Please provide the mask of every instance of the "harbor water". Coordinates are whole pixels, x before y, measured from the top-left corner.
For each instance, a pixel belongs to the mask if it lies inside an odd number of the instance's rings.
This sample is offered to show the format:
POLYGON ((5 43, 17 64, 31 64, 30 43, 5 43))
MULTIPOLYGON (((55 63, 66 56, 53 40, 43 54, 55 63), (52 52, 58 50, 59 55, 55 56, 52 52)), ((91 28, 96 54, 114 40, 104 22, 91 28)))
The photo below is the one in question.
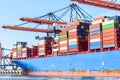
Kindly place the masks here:
POLYGON ((56 77, 44 76, 37 76, 23 75, 9 74, 0 74, 0 80, 120 80, 120 77, 84 77, 86 76, 80 77, 72 77, 74 76, 68 77, 59 77, 61 76, 56 77))

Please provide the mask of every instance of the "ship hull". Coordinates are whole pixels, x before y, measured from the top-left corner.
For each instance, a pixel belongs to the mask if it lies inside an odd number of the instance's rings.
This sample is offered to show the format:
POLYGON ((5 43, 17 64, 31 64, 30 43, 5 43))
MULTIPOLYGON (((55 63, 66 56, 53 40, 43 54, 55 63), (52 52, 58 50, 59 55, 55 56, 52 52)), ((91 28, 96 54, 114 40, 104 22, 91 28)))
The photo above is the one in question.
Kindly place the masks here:
POLYGON ((89 76, 113 76, 113 74, 117 76, 120 76, 120 62, 120 50, 117 50, 113 51, 99 52, 91 53, 81 54, 77 54, 62 56, 56 56, 44 58, 25 59, 21 60, 13 60, 11 61, 21 67, 24 71, 26 73, 32 75, 41 75, 58 76, 89 76))

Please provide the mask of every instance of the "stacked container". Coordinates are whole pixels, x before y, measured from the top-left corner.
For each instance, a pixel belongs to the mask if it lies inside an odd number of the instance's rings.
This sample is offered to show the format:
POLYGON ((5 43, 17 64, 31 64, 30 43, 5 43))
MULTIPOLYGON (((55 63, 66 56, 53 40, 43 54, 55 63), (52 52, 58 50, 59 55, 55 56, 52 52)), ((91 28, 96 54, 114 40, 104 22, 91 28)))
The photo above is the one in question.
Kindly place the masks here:
POLYGON ((16 43, 14 43, 12 49, 12 59, 17 59, 17 52, 16 43))
POLYGON ((12 58, 22 58, 22 49, 27 47, 27 43, 25 42, 15 42, 13 45, 12 54, 12 58))
POLYGON ((53 54, 52 53, 52 44, 51 44, 53 39, 51 38, 53 37, 44 37, 40 39, 38 47, 39 48, 38 53, 39 56, 45 56, 53 54))
POLYGON ((54 56, 57 56, 58 55, 59 47, 59 36, 58 35, 54 38, 53 45, 53 52, 54 56))
POLYGON ((17 58, 22 58, 22 48, 26 48, 27 47, 27 43, 25 42, 18 42, 16 43, 17 53, 17 58))
POLYGON ((59 53, 64 53, 68 52, 68 33, 66 29, 64 30, 62 30, 59 35, 59 53))
POLYGON ((89 25, 88 23, 78 22, 77 22, 70 24, 70 26, 68 32, 69 37, 68 38, 69 46, 68 44, 69 50, 69 52, 76 52, 87 51, 88 47, 88 39, 89 25))
POLYGON ((22 57, 23 59, 28 58, 30 58, 32 56, 31 53, 31 48, 22 48, 22 57))
POLYGON ((120 23, 120 17, 118 16, 112 16, 114 17, 110 17, 106 19, 105 20, 102 24, 103 40, 103 48, 105 48, 116 47, 116 48, 120 46, 119 39, 120 41, 120 36, 119 38, 120 34, 119 31, 120 33, 119 21, 120 23))
POLYGON ((90 35, 89 37, 90 41, 90 50, 94 50, 102 48, 102 34, 101 29, 102 31, 101 27, 102 29, 102 23, 106 17, 107 16, 103 16, 101 17, 95 18, 91 25, 90 26, 90 31, 89 29, 90 35))
POLYGON ((31 53, 32 57, 36 57, 34 58, 38 57, 38 46, 32 46, 31 50, 32 48, 31 53))

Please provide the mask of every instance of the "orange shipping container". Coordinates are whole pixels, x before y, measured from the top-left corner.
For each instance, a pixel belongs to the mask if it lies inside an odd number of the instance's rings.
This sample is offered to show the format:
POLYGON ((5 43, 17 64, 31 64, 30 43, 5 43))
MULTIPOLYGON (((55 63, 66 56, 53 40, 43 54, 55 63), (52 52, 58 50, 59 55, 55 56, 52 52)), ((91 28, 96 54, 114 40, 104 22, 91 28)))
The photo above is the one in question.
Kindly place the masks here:
POLYGON ((60 50, 60 53, 68 52, 68 50, 60 50))
POLYGON ((106 40, 110 40, 115 38, 115 36, 105 36, 107 37, 103 37, 103 41, 106 40))
POLYGON ((103 44, 114 44, 115 42, 115 40, 113 39, 109 40, 105 40, 104 39, 103 44))
POLYGON ((103 19, 107 18, 107 16, 103 16, 95 18, 94 17, 94 21, 99 20, 105 20, 103 19))
POLYGON ((103 37, 112 36, 114 36, 115 32, 105 32, 107 33, 103 33, 103 37))
POLYGON ((103 33, 112 32, 116 31, 115 30, 115 28, 110 28, 108 29, 102 30, 103 33))
POLYGON ((90 28, 94 28, 101 27, 103 25, 100 23, 98 24, 96 24, 92 25, 94 24, 90 25, 90 28))
POLYGON ((60 44, 60 47, 64 47, 68 46, 68 44, 60 44))
POLYGON ((59 39, 59 41, 66 41, 68 39, 66 38, 63 38, 59 39))
POLYGON ((78 33, 76 32, 71 32, 73 33, 69 33, 68 36, 68 37, 74 35, 78 35, 78 33))
POLYGON ((67 31, 69 30, 65 29, 61 31, 60 34, 60 35, 67 34, 67 31))
POLYGON ((46 51, 44 50, 40 50, 38 51, 44 53, 46 51))
POLYGON ((100 34, 96 34, 98 35, 94 35, 90 36, 90 39, 100 38, 100 34))
POLYGON ((71 23, 68 29, 78 28, 76 27, 81 23, 79 22, 73 22, 75 23, 71 23))
POLYGON ((45 47, 45 45, 38 45, 39 48, 41 48, 45 47))
POLYGON ((76 39, 77 38, 78 40, 79 36, 74 35, 74 36, 69 37, 69 39, 76 39))

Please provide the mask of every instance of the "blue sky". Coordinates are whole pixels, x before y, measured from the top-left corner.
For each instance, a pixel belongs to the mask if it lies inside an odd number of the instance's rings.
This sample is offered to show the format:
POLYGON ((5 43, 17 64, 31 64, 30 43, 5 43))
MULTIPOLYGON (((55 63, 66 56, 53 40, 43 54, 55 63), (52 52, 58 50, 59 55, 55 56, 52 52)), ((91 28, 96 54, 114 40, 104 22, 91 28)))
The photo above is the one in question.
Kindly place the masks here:
MULTIPOLYGON (((14 25, 22 23, 19 19, 19 18, 24 17, 35 17, 43 15, 49 12, 57 10, 67 6, 71 3, 70 0, 0 0, 0 27, 4 25, 14 25)), ((35 40, 34 37, 38 35, 41 36, 42 36, 42 33, 30 32, 19 31, 11 30, 4 29, 0 28, 0 42, 1 42, 3 47, 8 48, 12 48, 12 46, 13 42, 18 41, 23 41, 28 42, 28 45, 37 45, 38 43, 39 42, 35 40)), ((94 17, 96 17, 106 15, 111 15, 109 16, 115 15, 119 15, 120 12, 111 10, 109 10, 101 8, 90 6, 77 3, 81 8, 85 10, 94 17)))

